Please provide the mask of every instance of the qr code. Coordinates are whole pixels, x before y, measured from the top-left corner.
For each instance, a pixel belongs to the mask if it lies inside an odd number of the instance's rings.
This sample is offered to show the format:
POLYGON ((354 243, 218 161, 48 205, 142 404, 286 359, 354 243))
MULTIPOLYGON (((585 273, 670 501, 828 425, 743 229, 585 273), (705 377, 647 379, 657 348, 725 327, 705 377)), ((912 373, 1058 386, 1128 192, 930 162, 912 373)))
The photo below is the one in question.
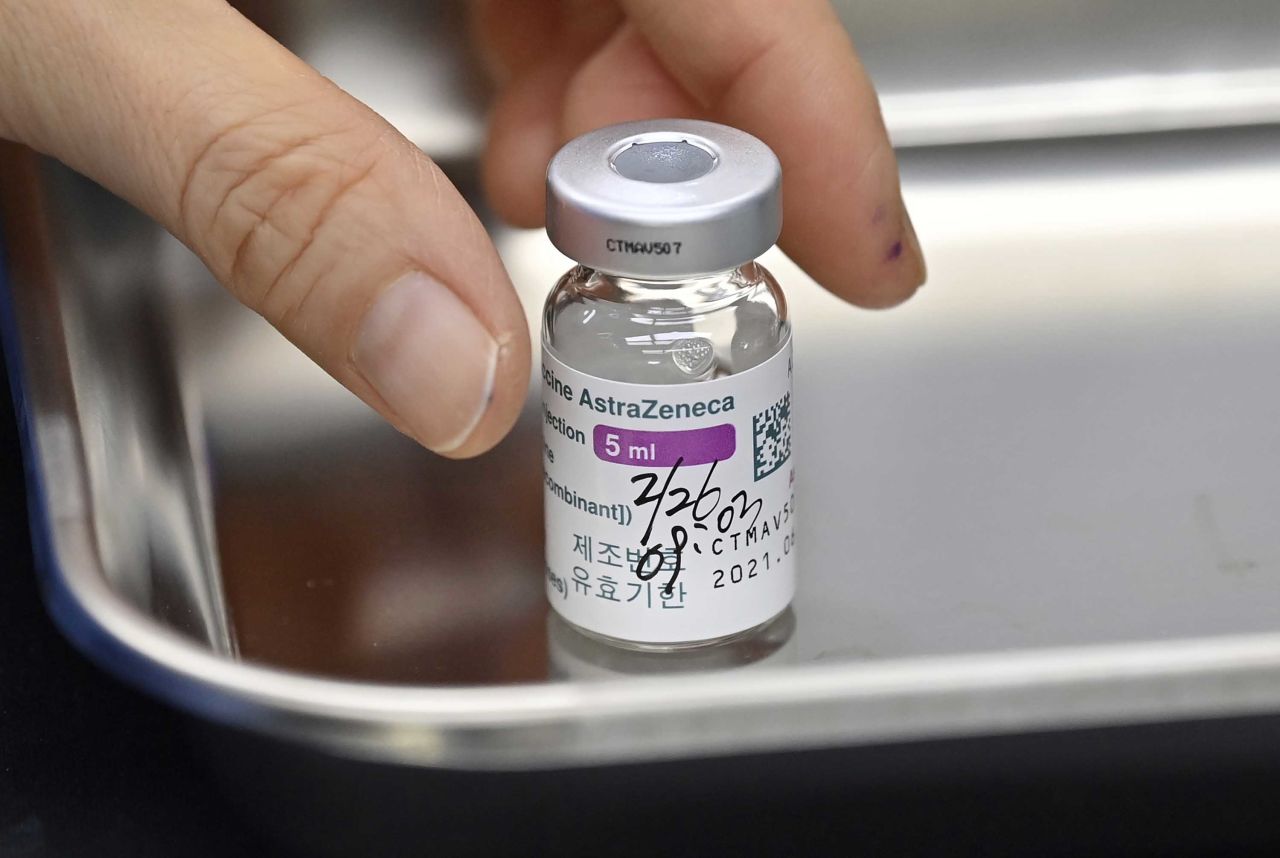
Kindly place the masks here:
POLYGON ((791 426, 790 393, 786 393, 778 402, 753 416, 754 478, 757 482, 773 473, 787 461, 791 452, 791 426))

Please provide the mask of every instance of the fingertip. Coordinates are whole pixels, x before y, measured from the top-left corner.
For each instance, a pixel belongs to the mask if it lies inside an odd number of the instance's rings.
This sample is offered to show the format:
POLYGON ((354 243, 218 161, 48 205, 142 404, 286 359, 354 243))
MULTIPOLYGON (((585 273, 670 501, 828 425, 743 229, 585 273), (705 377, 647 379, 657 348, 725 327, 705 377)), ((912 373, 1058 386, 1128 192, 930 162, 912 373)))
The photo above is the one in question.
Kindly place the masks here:
POLYGON ((481 175, 484 192, 492 210, 506 223, 515 227, 529 229, 542 226, 545 218, 545 193, 540 186, 536 190, 527 177, 527 169, 514 163, 491 145, 490 153, 483 158, 481 175))
POLYGON ((527 398, 531 357, 527 331, 522 328, 500 341, 492 384, 489 389, 484 412, 472 431, 459 443, 447 449, 434 450, 440 455, 452 459, 463 459, 475 457, 489 451, 508 435, 521 413, 527 398))
POLYGON ((455 458, 474 455, 491 447, 510 429, 528 388, 529 344, 523 314, 498 311, 496 326, 493 313, 475 313, 464 291, 424 272, 415 270, 403 275, 379 292, 359 321, 349 363, 361 381, 377 396, 365 396, 401 430, 432 451, 455 458))
POLYGON ((523 134, 495 117, 488 144, 481 163, 481 180, 485 195, 495 213, 506 222, 516 227, 533 228, 541 226, 545 217, 545 199, 544 180, 546 165, 553 153, 544 129, 532 129, 523 134))
POLYGON ((502 91, 491 114, 489 136, 481 167, 485 192, 494 210, 505 220, 519 227, 532 228, 543 224, 545 216, 545 178, 547 165, 561 142, 560 118, 562 114, 562 97, 572 70, 566 64, 549 63, 518 76, 502 91))
POLYGON ((794 224, 784 231, 781 247, 819 283, 842 299, 865 309, 886 309, 901 305, 913 297, 927 280, 927 267, 920 243, 905 207, 899 202, 875 208, 865 224, 860 226, 856 235, 837 240, 839 236, 832 236, 826 241, 815 243, 816 230, 808 230, 794 224), (895 209, 899 212, 896 217, 885 214, 895 209), (832 252, 837 245, 844 249, 840 252, 832 252))
POLYGON ((869 282, 862 280, 843 280, 823 279, 819 281, 828 290, 842 299, 863 309, 874 310, 890 309, 903 304, 909 300, 920 290, 924 282, 923 278, 912 273, 907 277, 876 282, 869 282))
POLYGON ((922 270, 919 275, 912 271, 902 279, 890 280, 869 284, 862 283, 852 284, 847 288, 832 287, 832 291, 854 304, 864 309, 875 310, 889 309, 902 305, 915 296, 925 283, 922 270))

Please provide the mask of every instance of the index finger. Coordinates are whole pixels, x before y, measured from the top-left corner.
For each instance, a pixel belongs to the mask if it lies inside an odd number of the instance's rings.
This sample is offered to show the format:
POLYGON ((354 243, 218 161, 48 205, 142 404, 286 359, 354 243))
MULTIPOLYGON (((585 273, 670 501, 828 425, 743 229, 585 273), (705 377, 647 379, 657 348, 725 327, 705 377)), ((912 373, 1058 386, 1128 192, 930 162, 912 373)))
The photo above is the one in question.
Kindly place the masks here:
POLYGON ((897 163, 880 112, 876 93, 839 19, 825 0, 688 0, 676 4, 662 0, 620 0, 637 27, 666 68, 712 117, 755 134, 775 149, 784 169, 784 228, 780 244, 814 278, 839 295, 863 306, 890 306, 909 298, 925 280, 925 262, 900 193, 897 163))

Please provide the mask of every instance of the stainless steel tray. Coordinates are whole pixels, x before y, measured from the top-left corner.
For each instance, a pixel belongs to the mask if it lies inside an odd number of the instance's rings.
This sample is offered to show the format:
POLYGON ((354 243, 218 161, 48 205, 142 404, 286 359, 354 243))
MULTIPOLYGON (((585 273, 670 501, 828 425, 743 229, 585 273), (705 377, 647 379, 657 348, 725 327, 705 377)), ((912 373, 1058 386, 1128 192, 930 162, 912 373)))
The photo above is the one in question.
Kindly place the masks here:
MULTIPOLYGON (((1280 165, 1280 129, 1264 126, 1137 136, 911 149, 902 155, 908 197, 931 261, 930 285, 906 307, 886 313, 857 312, 821 292, 780 256, 768 260, 792 297, 797 343, 796 449, 799 462, 802 589, 793 613, 755 645, 679 658, 625 657, 577 638, 547 619, 541 589, 538 426, 532 405, 509 440, 480 461, 437 460, 394 433, 214 285, 191 255, 134 211, 68 171, 5 151, 0 181, 9 257, 4 333, 25 422, 33 521, 47 603, 66 635, 109 671, 204 719, 298 742, 337 757, 422 768, 507 771, 893 743, 1280 712, 1280 165)), ((1010 116, 947 124, 966 92, 1016 85, 1013 53, 999 81, 974 67, 957 102, 884 52, 898 26, 891 15, 863 41, 870 62, 882 65, 889 119, 906 142, 986 140, 1004 134, 1010 116)), ((1087 122, 1067 108, 1032 135, 1268 122, 1275 100, 1268 84, 1235 113, 1176 102, 1141 116, 1104 106, 1087 122)), ((326 68, 447 161, 463 190, 473 190, 474 113, 449 101, 426 124, 378 99, 378 80, 326 68)), ((530 313, 566 262, 538 235, 492 228, 530 313)), ((1223 49, 1239 34, 1227 26, 1212 59, 1239 84, 1270 73, 1258 57, 1223 49)), ((393 19, 369 38, 388 40, 389 66, 410 62, 393 19)), ((351 56, 312 32, 310 59, 351 56)), ((1245 3, 1257 22, 1275 8, 1245 3)))
MULTIPOLYGON (((789 628, 762 650, 725 655, 736 667, 661 660, 619 663, 607 650, 569 642, 546 619, 540 588, 538 433, 532 410, 498 451, 472 463, 437 460, 384 427, 255 318, 227 300, 186 253, 109 195, 53 165, 26 174, 9 158, 6 198, 28 197, 21 223, 8 216, 18 378, 27 421, 33 508, 48 605, 66 634, 107 669, 200 716, 309 743, 342 756, 464 770, 557 767, 1249 714, 1280 711, 1280 360, 1280 130, 1261 130, 915 153, 904 160, 911 203, 934 266, 930 285, 905 308, 882 314, 851 310, 819 291, 780 257, 770 261, 794 297, 803 587, 789 628)), ((497 238, 530 309, 563 263, 537 234, 497 230, 497 238)))

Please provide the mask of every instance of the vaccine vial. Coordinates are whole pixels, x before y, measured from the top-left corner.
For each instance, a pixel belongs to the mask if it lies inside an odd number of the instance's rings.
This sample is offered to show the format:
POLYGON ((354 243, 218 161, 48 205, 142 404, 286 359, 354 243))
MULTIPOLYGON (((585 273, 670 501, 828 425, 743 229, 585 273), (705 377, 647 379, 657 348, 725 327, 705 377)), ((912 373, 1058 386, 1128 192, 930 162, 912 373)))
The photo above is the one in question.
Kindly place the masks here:
POLYGON ((606 127, 569 141, 552 160, 547 175, 547 231, 555 247, 578 263, 557 281, 545 304, 542 332, 542 398, 547 594, 554 609, 571 627, 608 643, 636 649, 677 649, 726 642, 761 629, 787 609, 795 592, 794 477, 791 453, 791 333, 785 299, 775 279, 754 259, 776 242, 781 226, 781 167, 774 153, 758 139, 737 129, 701 120, 653 120, 606 127))

